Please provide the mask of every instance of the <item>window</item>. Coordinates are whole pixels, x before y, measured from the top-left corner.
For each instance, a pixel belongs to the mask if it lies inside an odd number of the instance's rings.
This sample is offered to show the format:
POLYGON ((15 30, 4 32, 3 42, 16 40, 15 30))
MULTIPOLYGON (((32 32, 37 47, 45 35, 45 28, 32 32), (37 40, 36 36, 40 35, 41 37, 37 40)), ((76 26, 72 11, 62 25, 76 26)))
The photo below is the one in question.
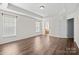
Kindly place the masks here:
POLYGON ((36 32, 40 32, 40 22, 36 22, 36 32))
POLYGON ((9 15, 5 14, 3 14, 3 37, 13 36, 16 35, 16 16, 9 15))

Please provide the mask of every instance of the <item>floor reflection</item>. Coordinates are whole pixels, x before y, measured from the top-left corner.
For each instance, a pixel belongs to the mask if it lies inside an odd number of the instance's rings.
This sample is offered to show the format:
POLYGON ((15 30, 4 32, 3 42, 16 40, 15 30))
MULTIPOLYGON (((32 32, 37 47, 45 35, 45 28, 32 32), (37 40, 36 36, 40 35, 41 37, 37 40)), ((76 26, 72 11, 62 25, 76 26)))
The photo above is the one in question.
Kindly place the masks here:
POLYGON ((44 53, 50 46, 50 40, 48 34, 47 36, 37 37, 34 39, 34 53, 36 54, 40 53, 38 54, 44 54, 44 53))
MULTIPOLYGON (((54 37, 52 37, 48 35, 40 35, 38 36, 29 38, 17 41, 4 44, 1 44, 0 47, 0 54, 5 55, 53 55, 51 54, 56 55, 58 54, 59 56, 60 54, 63 55, 64 53, 65 55, 68 50, 69 52, 67 54, 69 54, 71 53, 69 53, 71 50, 70 51, 67 49, 67 51, 66 51, 67 44, 69 49, 69 47, 73 46, 67 43, 67 39, 62 39, 54 37)), ((71 54, 75 54, 77 54, 78 50, 77 52, 77 47, 76 42, 75 44, 73 41, 74 46, 75 50, 74 48, 75 53, 72 52, 71 54)), ((72 43, 72 42, 69 38, 68 41, 68 42, 72 43)))
POLYGON ((8 55, 14 55, 19 53, 19 49, 18 44, 10 44, 12 45, 7 45, 3 46, 1 54, 2 54, 5 55, 3 54, 8 55))
POLYGON ((46 37, 45 35, 45 38, 44 43, 46 48, 49 48, 50 46, 50 39, 48 34, 46 37))
POLYGON ((36 37, 34 40, 34 48, 33 46, 34 50, 34 52, 36 55, 39 51, 41 54, 40 50, 42 49, 43 45, 42 45, 40 37, 36 37))

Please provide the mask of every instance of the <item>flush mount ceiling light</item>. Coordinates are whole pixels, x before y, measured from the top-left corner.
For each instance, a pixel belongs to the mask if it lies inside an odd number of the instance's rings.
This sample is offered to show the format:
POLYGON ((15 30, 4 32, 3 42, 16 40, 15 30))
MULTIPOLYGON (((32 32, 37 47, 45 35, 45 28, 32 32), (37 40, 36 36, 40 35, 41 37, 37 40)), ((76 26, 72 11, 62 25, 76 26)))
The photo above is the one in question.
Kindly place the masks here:
POLYGON ((41 8, 39 9, 44 9, 46 7, 43 5, 39 7, 41 8))

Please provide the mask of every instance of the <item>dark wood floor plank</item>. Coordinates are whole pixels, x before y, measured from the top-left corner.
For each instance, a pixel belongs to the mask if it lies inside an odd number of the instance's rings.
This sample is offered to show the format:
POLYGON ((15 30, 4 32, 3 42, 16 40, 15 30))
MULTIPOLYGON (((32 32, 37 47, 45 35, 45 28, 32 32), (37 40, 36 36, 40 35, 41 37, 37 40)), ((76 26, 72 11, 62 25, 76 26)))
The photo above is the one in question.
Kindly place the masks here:
POLYGON ((14 54, 21 55, 19 54, 24 55, 65 55, 63 54, 68 55, 66 54, 70 55, 75 54, 73 55, 77 54, 75 55, 79 54, 78 52, 78 48, 76 44, 76 43, 73 42, 72 39, 60 38, 49 36, 39 35, 41 36, 37 36, 29 38, 16 41, 4 44, 1 44, 0 47, 0 54, 5 55, 9 55, 7 54, 12 55, 16 55, 14 54), (74 51, 76 51, 75 53, 69 53, 71 52, 69 51, 74 52, 70 50, 67 50, 67 49, 72 47, 72 45, 74 49, 75 47, 74 51))

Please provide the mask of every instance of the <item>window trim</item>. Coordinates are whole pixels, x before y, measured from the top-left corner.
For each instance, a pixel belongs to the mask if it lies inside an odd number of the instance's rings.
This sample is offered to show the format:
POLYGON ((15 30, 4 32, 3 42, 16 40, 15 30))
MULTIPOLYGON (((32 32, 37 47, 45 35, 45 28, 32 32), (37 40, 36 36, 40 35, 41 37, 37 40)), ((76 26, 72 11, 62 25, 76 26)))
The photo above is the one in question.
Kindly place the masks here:
POLYGON ((5 14, 2 13, 3 25, 3 33, 2 37, 11 37, 16 36, 16 23, 17 15, 14 19, 15 21, 15 25, 14 23, 15 27, 14 26, 15 29, 14 28, 15 31, 13 34, 9 34, 9 35, 4 34, 5 29, 4 20, 5 15, 8 16, 15 17, 13 15, 5 14))

